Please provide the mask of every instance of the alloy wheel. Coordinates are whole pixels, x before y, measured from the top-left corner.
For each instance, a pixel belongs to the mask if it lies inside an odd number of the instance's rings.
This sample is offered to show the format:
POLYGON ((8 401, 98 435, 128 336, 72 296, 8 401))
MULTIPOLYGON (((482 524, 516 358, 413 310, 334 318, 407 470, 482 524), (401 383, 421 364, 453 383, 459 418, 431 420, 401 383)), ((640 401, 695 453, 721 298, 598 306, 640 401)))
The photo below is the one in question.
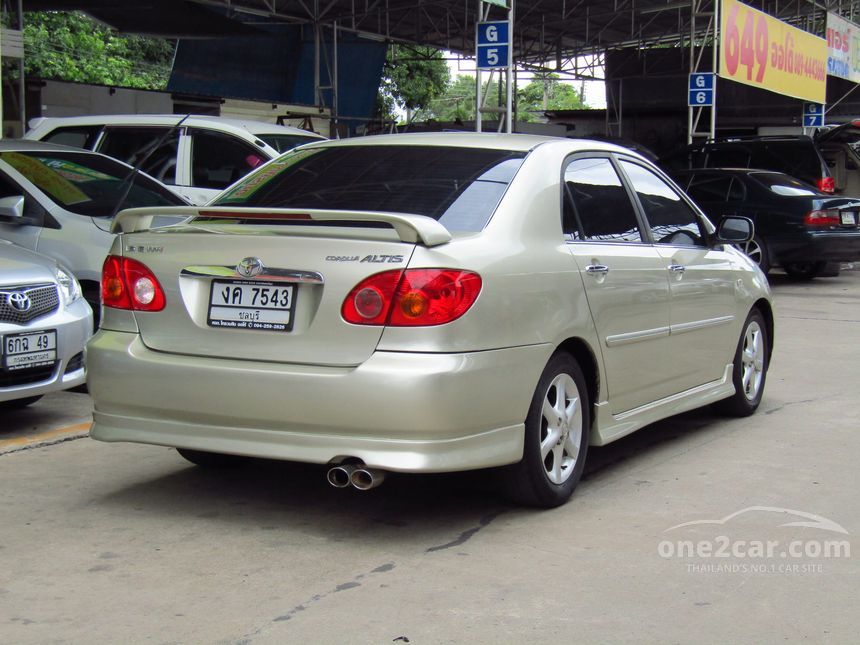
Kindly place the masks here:
POLYGON ((545 395, 542 408, 540 452, 547 478, 554 484, 559 485, 567 481, 572 474, 580 453, 583 436, 583 420, 580 394, 576 384, 569 374, 563 373, 557 375, 550 384, 545 395))

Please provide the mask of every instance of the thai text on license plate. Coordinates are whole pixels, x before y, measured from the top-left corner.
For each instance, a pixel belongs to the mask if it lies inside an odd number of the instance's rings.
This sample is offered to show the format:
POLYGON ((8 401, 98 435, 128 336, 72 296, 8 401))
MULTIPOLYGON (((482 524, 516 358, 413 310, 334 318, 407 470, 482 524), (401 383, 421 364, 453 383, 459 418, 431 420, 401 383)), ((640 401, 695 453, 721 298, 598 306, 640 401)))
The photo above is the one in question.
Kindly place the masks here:
POLYGON ((277 331, 288 331, 292 329, 295 304, 295 285, 271 282, 227 280, 213 280, 211 287, 207 321, 208 325, 212 327, 277 331))
POLYGON ((3 337, 2 356, 2 365, 4 370, 9 371, 40 367, 53 364, 57 359, 57 333, 54 329, 40 331, 7 335, 3 337))

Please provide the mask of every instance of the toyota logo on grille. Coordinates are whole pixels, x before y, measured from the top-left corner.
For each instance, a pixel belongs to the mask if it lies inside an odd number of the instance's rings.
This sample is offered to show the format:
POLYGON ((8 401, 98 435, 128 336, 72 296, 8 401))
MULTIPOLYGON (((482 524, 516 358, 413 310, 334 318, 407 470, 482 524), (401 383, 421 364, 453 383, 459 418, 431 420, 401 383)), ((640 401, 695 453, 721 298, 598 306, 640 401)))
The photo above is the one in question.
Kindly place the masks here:
POLYGON ((8 294, 8 304, 14 309, 21 312, 26 312, 31 308, 32 302, 30 298, 26 293, 18 292, 8 294))
POLYGON ((264 270, 264 266, 261 260, 255 257, 245 257, 236 267, 236 272, 243 277, 255 277, 261 274, 264 270))

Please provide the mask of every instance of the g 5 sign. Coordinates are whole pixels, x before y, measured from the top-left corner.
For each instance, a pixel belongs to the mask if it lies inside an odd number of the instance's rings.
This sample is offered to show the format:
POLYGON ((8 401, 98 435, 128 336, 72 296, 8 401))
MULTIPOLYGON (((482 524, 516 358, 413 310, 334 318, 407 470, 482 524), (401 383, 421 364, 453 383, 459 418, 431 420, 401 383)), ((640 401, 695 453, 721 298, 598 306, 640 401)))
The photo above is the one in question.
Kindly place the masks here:
POLYGON ((477 23, 476 46, 477 69, 489 69, 504 68, 508 66, 510 46, 510 23, 506 20, 477 23))

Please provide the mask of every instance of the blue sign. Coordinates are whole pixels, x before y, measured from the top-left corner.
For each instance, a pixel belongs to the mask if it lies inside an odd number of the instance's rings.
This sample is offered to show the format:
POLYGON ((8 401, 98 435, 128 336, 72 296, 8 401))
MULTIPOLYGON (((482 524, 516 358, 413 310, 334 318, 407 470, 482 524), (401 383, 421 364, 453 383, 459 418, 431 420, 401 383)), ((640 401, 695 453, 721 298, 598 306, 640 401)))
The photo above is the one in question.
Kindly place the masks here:
POLYGON ((824 105, 815 103, 804 103, 803 110, 803 127, 824 127, 824 105))
POLYGON ((477 23, 476 38, 476 56, 478 69, 489 69, 504 68, 508 66, 508 62, 510 46, 510 23, 506 20, 477 23))
POLYGON ((715 82, 715 74, 711 73, 696 73, 689 75, 688 102, 688 106, 701 107, 714 106, 715 82))

